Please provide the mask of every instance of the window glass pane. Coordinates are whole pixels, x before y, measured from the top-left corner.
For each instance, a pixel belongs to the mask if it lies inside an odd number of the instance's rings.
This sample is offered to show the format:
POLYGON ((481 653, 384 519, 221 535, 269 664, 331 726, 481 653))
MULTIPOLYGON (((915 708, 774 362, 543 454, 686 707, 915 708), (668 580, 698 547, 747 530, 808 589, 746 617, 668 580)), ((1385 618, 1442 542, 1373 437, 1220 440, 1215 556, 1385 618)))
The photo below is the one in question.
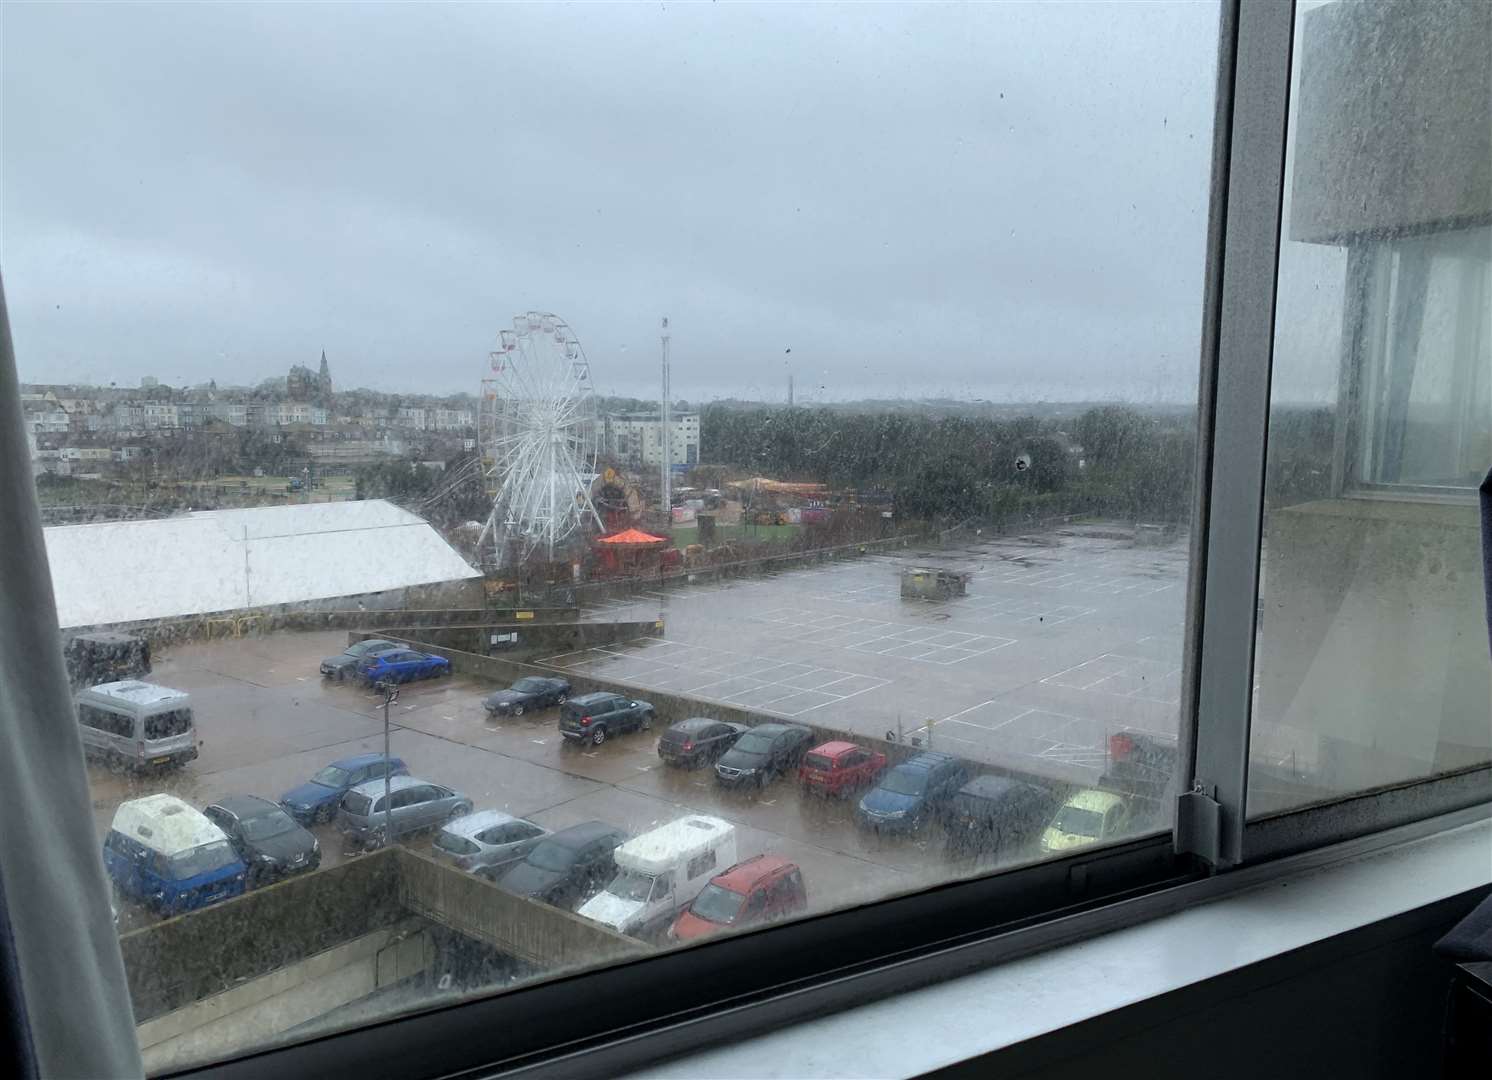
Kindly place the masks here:
POLYGON ((1489 21, 1482 5, 1334 4, 1302 9, 1298 18, 1272 393, 1249 808, 1254 816, 1347 793, 1445 772, 1492 759, 1492 674, 1482 593, 1482 561, 1475 489, 1492 465, 1492 181, 1489 169, 1489 21), (1373 116, 1370 139, 1358 118, 1373 116))
MULTIPOLYGON (((675 921, 711 879, 741 897, 792 862, 812 916, 1170 828, 1179 716, 1219 7, 1214 2, 1138 4, 616 5, 295 5, 6 9, 0 246, 64 636, 118 625, 151 641, 144 681, 188 696, 138 769, 89 765, 100 839, 123 804, 164 792, 193 804, 250 794, 281 804, 302 829, 265 842, 280 881, 243 905, 212 882, 192 918, 216 951, 200 959, 163 946, 157 910, 128 899, 119 919, 136 985, 161 991, 135 1003, 150 1072, 429 1005, 443 993, 499 992, 585 958, 599 966, 696 940, 675 921), (379 988, 352 1000, 314 991, 197 1032, 202 994, 274 978, 288 957, 342 955, 380 958, 375 979, 328 971, 327 986, 379 988), (552 835, 509 866, 438 833, 446 815, 470 809, 533 819, 552 835), (675 761, 658 758, 658 736, 686 716, 757 729, 675 761), (346 785, 380 775, 387 716, 390 749, 420 786, 394 798, 397 842, 381 846, 383 783, 344 797, 346 785), (483 698, 537 678, 572 678, 566 706, 488 716, 483 698), (1036 788, 1038 812, 994 789, 955 836, 947 806, 962 783, 1003 778, 1036 788), (852 773, 799 778, 803 753, 826 742, 850 743, 852 773), (409 643, 380 658, 346 656, 356 634, 409 643), (449 678, 404 661, 430 647, 455 659, 449 678), (517 906, 534 923, 511 948, 495 935, 517 906), (396 702, 360 676, 395 665, 396 702), (304 911, 353 912, 325 926, 304 911)), ((1451 453, 1439 446, 1412 459, 1422 473, 1451 453)), ((1410 400, 1440 400, 1431 379, 1410 400)), ((1441 273, 1426 295, 1448 304, 1441 273)))

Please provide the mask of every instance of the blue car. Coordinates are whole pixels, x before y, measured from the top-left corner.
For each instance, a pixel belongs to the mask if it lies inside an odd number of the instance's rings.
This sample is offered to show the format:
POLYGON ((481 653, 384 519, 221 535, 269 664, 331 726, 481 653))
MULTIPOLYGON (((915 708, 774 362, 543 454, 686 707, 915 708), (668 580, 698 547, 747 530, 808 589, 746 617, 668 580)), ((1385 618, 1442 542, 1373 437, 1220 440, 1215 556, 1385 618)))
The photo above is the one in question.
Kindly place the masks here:
MULTIPOLYGON (((319 770, 309 781, 281 795, 280 805, 301 825, 329 822, 334 816, 343 796, 352 788, 369 780, 382 779, 385 774, 385 759, 381 753, 370 753, 340 759, 319 770)), ((402 758, 389 758, 389 775, 408 775, 408 769, 402 758)))
POLYGON ((856 812, 858 825, 880 831, 916 831, 945 807, 968 778, 968 767, 963 761, 946 754, 925 751, 885 772, 876 786, 861 799, 856 812))
POLYGON ((241 895, 245 891, 247 870, 226 835, 202 813, 175 796, 163 793, 124 802, 118 807, 103 846, 104 867, 119 894, 135 900, 168 917, 241 895))
POLYGON ((406 648, 363 658, 357 665, 357 673, 359 678, 370 684, 382 681, 398 683, 441 676, 450 673, 450 663, 446 658, 420 653, 406 648))

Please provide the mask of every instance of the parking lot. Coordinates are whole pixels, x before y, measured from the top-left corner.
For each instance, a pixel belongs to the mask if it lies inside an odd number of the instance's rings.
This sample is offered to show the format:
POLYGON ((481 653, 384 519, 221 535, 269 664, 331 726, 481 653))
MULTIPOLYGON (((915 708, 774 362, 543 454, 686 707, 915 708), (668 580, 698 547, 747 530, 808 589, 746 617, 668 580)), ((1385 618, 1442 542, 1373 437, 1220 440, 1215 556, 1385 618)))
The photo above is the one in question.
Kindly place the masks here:
POLYGON ((1184 536, 1157 546, 1137 546, 1126 528, 1081 524, 1035 535, 978 540, 957 547, 868 556, 760 577, 653 591, 600 603, 586 613, 590 618, 664 619, 664 637, 548 657, 548 666, 622 681, 639 690, 667 690, 872 736, 894 732, 926 739, 936 749, 1073 783, 1094 783, 1104 768, 1108 736, 1127 729, 1174 738, 1178 716, 1187 552, 1184 536), (916 564, 969 572, 968 596, 940 602, 900 598, 900 570, 916 564))
MULTIPOLYGON (((598 749, 568 744, 557 732, 557 709, 492 721, 480 704, 492 687, 459 676, 405 685, 390 714, 392 754, 405 759, 414 775, 456 788, 480 808, 502 809, 555 829, 598 818, 635 834, 693 811, 715 814, 737 824, 740 858, 770 850, 802 865, 813 909, 916 888, 975 867, 946 861, 936 830, 920 838, 882 838, 858 831, 850 819, 854 803, 799 797, 795 780, 782 778, 758 794, 721 791, 709 769, 683 770, 663 765, 655 752, 658 731, 619 736, 598 749)), ((335 758, 383 749, 382 699, 355 684, 324 681, 317 673, 318 660, 345 647, 345 632, 278 635, 176 646, 158 655, 151 681, 190 692, 202 746, 199 759, 178 770, 134 776, 89 764, 96 824, 101 841, 120 800, 167 790, 199 807, 228 793, 255 794, 274 799, 335 758)), ((322 845, 324 867, 348 857, 332 824, 313 827, 322 845)), ((131 929, 150 917, 132 905, 123 905, 120 930, 131 929)), ((429 837, 415 837, 411 845, 429 845, 429 837)))
MULTIPOLYGON (((633 686, 642 698, 652 688, 749 707, 765 714, 876 736, 897 731, 972 761, 1008 765, 1071 783, 1092 783, 1105 768, 1107 735, 1123 728, 1174 735, 1177 710, 1185 547, 1138 548, 1116 531, 1089 527, 1029 538, 991 540, 952 549, 866 557, 763 577, 674 589, 597 605, 589 617, 665 618, 665 636, 546 658, 552 668, 593 674, 633 686), (967 597, 938 603, 900 599, 899 570, 910 564, 961 569, 972 574, 967 597)), ((459 676, 406 685, 390 714, 392 752, 406 760, 413 775, 457 788, 479 808, 502 809, 556 829, 596 818, 637 833, 695 810, 736 822, 741 857, 769 850, 802 864, 813 909, 917 888, 983 867, 949 862, 936 827, 920 837, 881 837, 855 828, 851 802, 799 797, 795 781, 782 778, 759 794, 723 792, 709 770, 685 771, 662 765, 655 752, 657 732, 622 736, 599 748, 572 746, 558 735, 555 710, 491 720, 480 705, 491 686, 459 676)), ((198 806, 233 792, 276 798, 333 759, 383 749, 381 700, 358 685, 323 681, 317 663, 346 646, 345 632, 285 634, 175 646, 157 655, 153 681, 192 693, 202 756, 179 771, 137 777, 89 766, 100 838, 120 800, 165 789, 198 806)), ((326 866, 345 857, 334 826, 316 826, 326 866)), ((122 913, 122 929, 145 917, 133 910, 122 913)))

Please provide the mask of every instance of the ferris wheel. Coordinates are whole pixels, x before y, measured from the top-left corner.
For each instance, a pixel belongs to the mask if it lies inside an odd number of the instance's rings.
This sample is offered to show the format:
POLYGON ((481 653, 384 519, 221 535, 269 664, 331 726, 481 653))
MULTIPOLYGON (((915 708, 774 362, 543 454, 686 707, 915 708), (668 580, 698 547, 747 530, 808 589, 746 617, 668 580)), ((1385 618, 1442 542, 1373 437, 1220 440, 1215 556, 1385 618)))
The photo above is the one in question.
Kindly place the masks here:
POLYGON ((540 553, 552 560, 558 547, 589 523, 602 527, 590 495, 597 454, 597 414, 588 361, 574 332, 554 314, 530 312, 514 317, 512 328, 500 331, 499 348, 490 353, 490 376, 483 379, 478 421, 478 451, 492 507, 478 545, 501 567, 540 553))

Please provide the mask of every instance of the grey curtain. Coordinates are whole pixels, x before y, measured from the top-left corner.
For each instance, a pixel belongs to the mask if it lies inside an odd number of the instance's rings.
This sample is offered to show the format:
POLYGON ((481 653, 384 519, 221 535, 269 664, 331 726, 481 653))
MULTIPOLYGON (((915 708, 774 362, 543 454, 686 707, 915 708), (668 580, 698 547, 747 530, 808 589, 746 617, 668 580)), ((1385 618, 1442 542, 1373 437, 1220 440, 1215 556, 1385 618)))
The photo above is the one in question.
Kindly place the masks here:
POLYGON ((0 981, 9 1033, 22 1076, 100 1078, 141 1076, 142 1071, 125 975, 113 923, 77 728, 59 649, 59 633, 22 414, 8 318, 0 285, 0 732, 0 822, 0 981))

